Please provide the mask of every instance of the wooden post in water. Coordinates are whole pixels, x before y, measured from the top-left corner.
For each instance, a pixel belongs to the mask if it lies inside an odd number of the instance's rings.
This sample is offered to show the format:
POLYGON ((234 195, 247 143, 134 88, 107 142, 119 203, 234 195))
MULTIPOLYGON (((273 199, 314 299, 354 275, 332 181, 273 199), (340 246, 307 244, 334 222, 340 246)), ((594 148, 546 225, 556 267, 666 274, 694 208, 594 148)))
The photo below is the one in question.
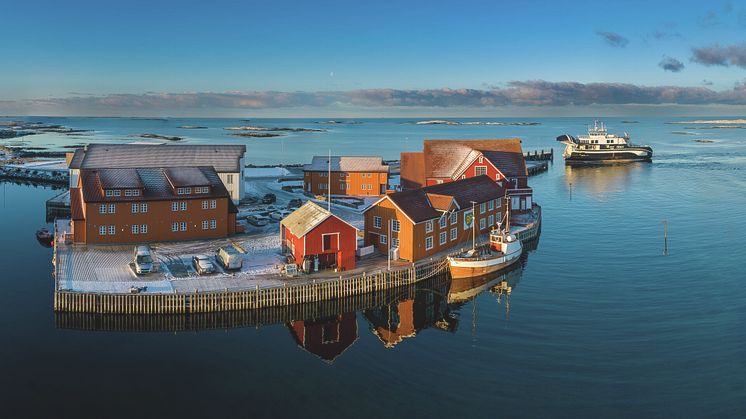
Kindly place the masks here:
POLYGON ((668 255, 667 236, 667 220, 664 220, 662 221, 663 225, 663 230, 664 246, 663 255, 666 256, 668 255))

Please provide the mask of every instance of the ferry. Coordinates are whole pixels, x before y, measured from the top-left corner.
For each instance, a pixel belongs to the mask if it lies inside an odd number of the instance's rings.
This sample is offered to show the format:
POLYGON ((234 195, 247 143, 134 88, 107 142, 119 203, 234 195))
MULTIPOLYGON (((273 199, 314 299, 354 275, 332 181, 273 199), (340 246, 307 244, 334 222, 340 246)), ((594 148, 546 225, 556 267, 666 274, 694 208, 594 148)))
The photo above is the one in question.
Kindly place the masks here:
POLYGON ((485 249, 476 249, 476 222, 472 220, 473 239, 472 248, 460 254, 448 257, 449 266, 452 278, 455 279, 475 277, 492 273, 507 267, 518 261, 523 251, 522 242, 515 235, 510 234, 509 219, 509 211, 506 215, 506 226, 504 230, 499 227, 490 231, 489 246, 485 249))
POLYGON ((629 135, 625 132, 623 136, 609 134, 604 124, 595 121, 593 127, 589 127, 587 135, 575 137, 567 134, 556 137, 558 141, 566 145, 563 155, 566 164, 597 164, 621 162, 648 162, 652 161, 653 149, 648 145, 634 145, 629 142, 629 135))

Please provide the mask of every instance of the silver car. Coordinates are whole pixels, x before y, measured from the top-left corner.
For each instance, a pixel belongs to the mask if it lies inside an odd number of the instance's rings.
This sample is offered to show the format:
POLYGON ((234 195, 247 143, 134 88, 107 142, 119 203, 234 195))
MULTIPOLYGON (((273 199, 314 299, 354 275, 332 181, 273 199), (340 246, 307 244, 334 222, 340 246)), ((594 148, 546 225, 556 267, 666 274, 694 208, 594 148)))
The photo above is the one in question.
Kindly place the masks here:
POLYGON ((192 263, 196 272, 200 275, 207 274, 215 272, 215 267, 209 257, 204 255, 200 255, 192 257, 192 263))

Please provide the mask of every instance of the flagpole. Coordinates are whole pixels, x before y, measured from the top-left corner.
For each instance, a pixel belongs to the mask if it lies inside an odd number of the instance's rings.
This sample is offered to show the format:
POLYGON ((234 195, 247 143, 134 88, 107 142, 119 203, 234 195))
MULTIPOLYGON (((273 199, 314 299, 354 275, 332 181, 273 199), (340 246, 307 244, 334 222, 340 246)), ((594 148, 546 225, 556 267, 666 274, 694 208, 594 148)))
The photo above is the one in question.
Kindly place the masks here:
POLYGON ((330 213, 331 211, 331 207, 330 209, 331 201, 331 151, 329 148, 328 161, 328 176, 327 203, 327 208, 330 213))

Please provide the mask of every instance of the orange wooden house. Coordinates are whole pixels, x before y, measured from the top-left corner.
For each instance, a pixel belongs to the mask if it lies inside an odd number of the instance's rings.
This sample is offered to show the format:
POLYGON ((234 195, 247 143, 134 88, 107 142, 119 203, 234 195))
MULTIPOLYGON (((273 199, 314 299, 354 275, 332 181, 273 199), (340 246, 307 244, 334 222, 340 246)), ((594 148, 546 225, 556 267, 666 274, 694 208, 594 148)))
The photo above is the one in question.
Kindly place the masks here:
POLYGON ((178 167, 173 168, 117 169, 81 169, 75 187, 70 188, 72 233, 75 243, 104 244, 137 243, 202 239, 224 237, 235 233, 237 209, 218 175, 212 167, 178 167))
POLYGON ((401 152, 401 183, 402 191, 485 175, 506 189, 511 201, 511 210, 517 213, 530 210, 533 204, 533 192, 528 183, 528 173, 520 139, 490 139, 486 140, 424 140, 422 152, 401 152))
POLYGON ((389 166, 383 163, 382 157, 356 156, 314 156, 311 164, 304 165, 304 192, 319 195, 378 196, 384 194, 388 188, 389 166))
POLYGON ((442 251, 461 246, 472 240, 472 222, 476 223, 478 234, 487 233, 494 226, 501 222, 505 211, 505 186, 497 183, 484 174, 479 176, 386 195, 364 210, 365 230, 364 242, 367 247, 371 245, 384 254, 391 249, 398 249, 398 258, 410 261, 417 261, 431 256, 442 251))

